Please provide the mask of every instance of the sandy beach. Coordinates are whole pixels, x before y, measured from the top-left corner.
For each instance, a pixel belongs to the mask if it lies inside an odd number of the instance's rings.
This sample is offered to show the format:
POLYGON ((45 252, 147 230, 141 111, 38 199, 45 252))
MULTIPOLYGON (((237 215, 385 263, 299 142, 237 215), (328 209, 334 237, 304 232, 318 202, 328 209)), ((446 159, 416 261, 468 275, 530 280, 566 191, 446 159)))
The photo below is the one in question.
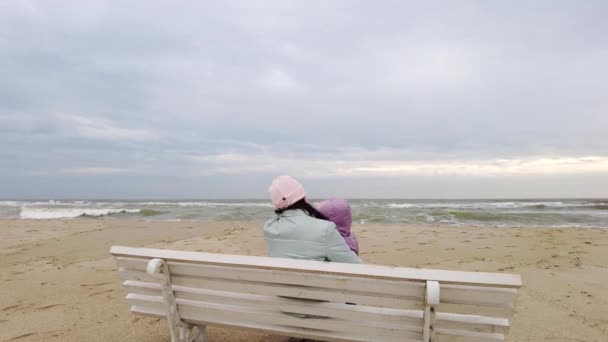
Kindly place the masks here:
MULTIPOLYGON (((157 222, 105 219, 75 219, 71 220, 0 220, 0 341, 168 341, 165 321, 131 315, 116 270, 115 262, 108 252, 111 245, 144 246, 231 254, 264 255, 265 249, 260 222, 157 222)), ((353 227, 360 239, 362 257, 367 263, 398 266, 477 271, 520 273, 525 285, 518 298, 508 341, 608 341, 608 229, 550 228, 494 228, 431 226, 360 225, 353 227)), ((286 338, 235 330, 210 327, 209 332, 210 341, 240 341, 279 342, 286 338)))

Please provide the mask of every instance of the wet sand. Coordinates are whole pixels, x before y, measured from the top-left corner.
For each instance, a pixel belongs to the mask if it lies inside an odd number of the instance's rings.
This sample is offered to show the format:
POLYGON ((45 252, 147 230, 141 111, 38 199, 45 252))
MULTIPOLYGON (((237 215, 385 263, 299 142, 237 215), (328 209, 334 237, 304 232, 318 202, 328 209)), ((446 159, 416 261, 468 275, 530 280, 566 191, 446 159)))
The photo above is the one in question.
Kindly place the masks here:
MULTIPOLYGON (((115 262, 108 252, 111 245, 144 246, 231 254, 264 255, 265 249, 260 222, 152 222, 106 219, 75 219, 71 220, 0 220, 0 341, 168 341, 167 328, 164 320, 141 317, 130 314, 116 271, 115 262)), ((579 229, 499 228, 385 225, 354 226, 360 241, 362 258, 368 263, 398 266, 477 271, 521 273, 524 283, 516 304, 509 341, 608 341, 608 229, 579 229)), ((208 332, 211 342, 230 341, 278 342, 286 339, 266 334, 210 327, 208 332)))

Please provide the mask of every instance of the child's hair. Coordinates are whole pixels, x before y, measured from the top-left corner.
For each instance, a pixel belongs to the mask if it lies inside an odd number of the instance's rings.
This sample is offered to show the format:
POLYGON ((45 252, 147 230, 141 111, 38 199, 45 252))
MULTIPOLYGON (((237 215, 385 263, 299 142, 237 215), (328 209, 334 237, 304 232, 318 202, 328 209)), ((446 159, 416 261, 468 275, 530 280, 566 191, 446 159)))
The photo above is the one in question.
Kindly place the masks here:
POLYGON ((326 216, 321 213, 313 206, 307 202, 305 198, 304 198, 285 208, 280 209, 276 209, 275 212, 276 214, 280 214, 287 210, 296 209, 300 209, 304 211, 310 216, 320 219, 325 220, 329 220, 326 216))

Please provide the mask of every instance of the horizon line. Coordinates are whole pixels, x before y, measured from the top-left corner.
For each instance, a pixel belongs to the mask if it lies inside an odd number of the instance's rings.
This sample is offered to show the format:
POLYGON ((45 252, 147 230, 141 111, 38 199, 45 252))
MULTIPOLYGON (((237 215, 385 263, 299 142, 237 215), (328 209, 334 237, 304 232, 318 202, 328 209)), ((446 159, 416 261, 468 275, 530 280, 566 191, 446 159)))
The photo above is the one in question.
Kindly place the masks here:
MULTIPOLYGON (((61 198, 0 198, 0 201, 76 201, 80 200, 95 201, 119 201, 117 200, 128 201, 157 200, 172 201, 223 201, 234 200, 257 201, 271 201, 266 198, 249 198, 243 197, 221 198, 163 198, 159 197, 139 198, 67 198, 69 197, 61 198)), ((589 199, 596 200, 608 200, 608 196, 604 197, 459 197, 432 198, 394 197, 343 197, 349 200, 585 200, 589 199)), ((311 197, 310 200, 321 200, 325 197, 311 197)), ((329 198, 338 196, 330 196, 329 198)))

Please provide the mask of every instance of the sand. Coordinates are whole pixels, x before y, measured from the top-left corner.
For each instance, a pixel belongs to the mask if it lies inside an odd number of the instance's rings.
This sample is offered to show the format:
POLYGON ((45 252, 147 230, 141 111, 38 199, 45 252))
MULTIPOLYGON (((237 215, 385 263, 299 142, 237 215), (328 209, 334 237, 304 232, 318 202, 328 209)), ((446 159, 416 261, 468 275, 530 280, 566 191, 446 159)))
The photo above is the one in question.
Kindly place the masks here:
MULTIPOLYGON (((145 246, 233 254, 264 255, 265 249, 260 222, 152 222, 104 219, 75 219, 71 220, 0 220, 0 341, 168 341, 167 328, 164 320, 140 317, 130 314, 116 271, 116 264, 108 253, 111 245, 145 246)), ((469 227, 365 225, 354 227, 359 236, 363 259, 368 263, 401 266, 476 271, 521 273, 525 285, 517 300, 509 341, 608 341, 608 229, 589 229, 489 228, 469 227)), ((229 341, 280 342, 286 338, 266 334, 211 327, 208 332, 212 342, 229 341)))

